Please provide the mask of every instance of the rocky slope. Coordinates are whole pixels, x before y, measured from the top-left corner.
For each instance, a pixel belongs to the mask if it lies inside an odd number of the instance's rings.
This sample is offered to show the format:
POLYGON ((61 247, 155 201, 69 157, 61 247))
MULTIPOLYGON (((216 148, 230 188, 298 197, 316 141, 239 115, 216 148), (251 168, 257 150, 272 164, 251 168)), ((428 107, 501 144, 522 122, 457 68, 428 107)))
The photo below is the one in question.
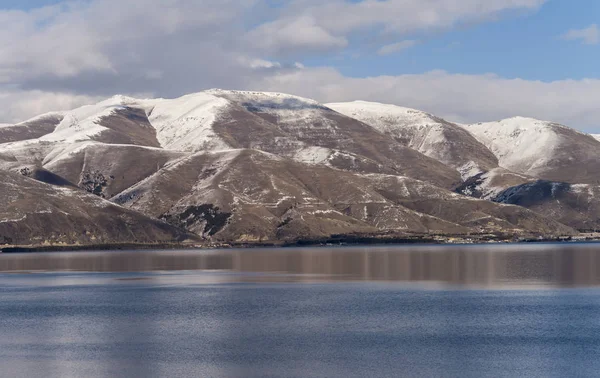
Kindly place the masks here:
POLYGON ((582 184, 572 184, 539 180, 508 188, 492 199, 497 203, 512 204, 528 208, 544 216, 569 225, 583 232, 597 232, 600 228, 600 185, 582 184))
POLYGON ((559 182, 593 184, 600 184, 600 141, 589 135, 559 124, 520 117, 516 117, 497 122, 476 124, 464 126, 495 154, 499 161, 500 166, 514 172, 528 175, 540 179, 559 182))
POLYGON ((585 232, 600 230, 600 186, 589 184, 571 184, 563 182, 553 182, 511 172, 501 168, 499 168, 476 176, 468 180, 455 191, 458 193, 499 203, 518 205, 532 210, 542 215, 585 232))
MULTIPOLYGON (((124 208, 79 189, 66 182, 53 182, 54 185, 46 184, 23 175, 4 171, 0 183, 0 202, 4 204, 0 209, 0 244, 21 245, 65 244, 118 243, 133 242, 146 243, 178 241, 200 239, 183 230, 124 208)), ((32 172, 28 174, 37 175, 32 172)))
POLYGON ((475 175, 498 167, 498 160, 491 151, 466 130, 455 124, 421 111, 397 106, 363 101, 353 101, 355 102, 325 104, 326 106, 348 116, 362 121, 394 139, 404 145, 420 152, 458 170, 463 178, 466 179, 475 175))
POLYGON ((386 230, 417 234, 463 234, 471 232, 490 233, 494 232, 556 234, 573 232, 568 227, 545 219, 534 213, 519 207, 501 205, 462 196, 424 182, 401 176, 377 174, 365 175, 337 170, 324 166, 310 166, 268 153, 246 149, 207 153, 200 152, 162 169, 154 175, 114 197, 114 201, 124 206, 170 222, 205 236, 214 236, 226 240, 268 240, 305 238, 357 232, 371 232, 386 230))

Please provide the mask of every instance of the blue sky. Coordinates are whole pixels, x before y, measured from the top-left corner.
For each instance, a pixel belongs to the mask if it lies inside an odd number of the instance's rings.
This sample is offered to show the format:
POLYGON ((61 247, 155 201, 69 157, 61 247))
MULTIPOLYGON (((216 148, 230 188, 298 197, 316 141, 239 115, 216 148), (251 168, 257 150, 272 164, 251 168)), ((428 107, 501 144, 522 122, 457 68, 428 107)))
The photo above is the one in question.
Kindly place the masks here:
POLYGON ((378 75, 396 75, 408 73, 419 73, 440 69, 455 73, 476 74, 494 73, 504 77, 548 81, 560 79, 575 79, 599 77, 600 48, 573 41, 566 41, 560 38, 567 30, 583 28, 596 23, 600 24, 600 0, 554 0, 547 3, 538 11, 515 12, 494 21, 461 26, 455 30, 413 34, 405 37, 421 41, 416 46, 398 53, 382 56, 376 55, 377 45, 371 45, 363 40, 350 48, 347 53, 307 58, 304 63, 311 65, 329 65, 338 67, 341 72, 348 76, 359 77, 378 75))
POLYGON ((2 0, 1 7, 7 9, 11 9, 28 10, 54 4, 60 3, 60 0, 2 0))
POLYGON ((40 11, 40 7, 67 3, 56 0, 0 0, 0 20, 4 26, 0 33, 0 58, 0 122, 15 121, 42 111, 72 107, 118 93, 134 95, 171 97, 212 87, 281 91, 311 97, 321 101, 371 100, 419 108, 459 122, 487 121, 517 115, 558 121, 587 131, 600 132, 600 111, 596 99, 600 97, 598 26, 600 22, 600 1, 594 0, 331 0, 130 0, 86 0, 73 2, 78 6, 64 6, 40 11))

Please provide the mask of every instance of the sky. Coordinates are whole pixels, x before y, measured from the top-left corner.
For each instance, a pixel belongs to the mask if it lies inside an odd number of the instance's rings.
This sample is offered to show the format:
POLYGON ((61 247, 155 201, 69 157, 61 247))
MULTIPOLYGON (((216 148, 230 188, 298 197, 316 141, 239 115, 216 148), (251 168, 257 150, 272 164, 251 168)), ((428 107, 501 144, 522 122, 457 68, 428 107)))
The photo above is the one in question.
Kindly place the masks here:
POLYGON ((18 122, 47 111, 69 109, 119 94, 141 97, 174 97, 211 88, 275 91, 308 97, 323 102, 366 100, 417 108, 459 123, 485 122, 519 115, 557 122, 588 132, 600 133, 600 2, 596 0, 187 0, 0 0, 0 109, 0 123, 18 122))

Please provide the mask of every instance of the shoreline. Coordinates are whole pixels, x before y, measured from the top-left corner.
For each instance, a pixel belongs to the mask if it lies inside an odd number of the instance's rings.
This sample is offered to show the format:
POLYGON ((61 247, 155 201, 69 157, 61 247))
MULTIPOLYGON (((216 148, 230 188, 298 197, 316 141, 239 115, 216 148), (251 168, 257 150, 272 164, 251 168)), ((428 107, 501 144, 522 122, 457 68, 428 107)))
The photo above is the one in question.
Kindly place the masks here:
POLYGON ((184 243, 113 243, 78 245, 22 245, 0 246, 0 254, 58 252, 87 252, 110 251, 179 250, 204 249, 208 250, 223 249, 287 248, 302 247, 322 247, 351 246, 355 247, 366 246, 407 245, 474 245, 507 244, 558 243, 599 242, 598 238, 551 237, 553 238, 502 238, 486 236, 482 237, 451 237, 447 236, 439 237, 385 237, 351 236, 346 235, 319 239, 302 239, 294 241, 252 242, 184 243))

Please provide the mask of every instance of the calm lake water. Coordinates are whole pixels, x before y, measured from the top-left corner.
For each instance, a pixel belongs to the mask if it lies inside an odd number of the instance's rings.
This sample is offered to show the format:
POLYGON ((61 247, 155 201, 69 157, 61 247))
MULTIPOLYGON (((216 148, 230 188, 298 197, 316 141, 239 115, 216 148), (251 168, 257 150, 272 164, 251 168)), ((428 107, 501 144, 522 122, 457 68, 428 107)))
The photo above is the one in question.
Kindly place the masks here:
POLYGON ((0 376, 5 377, 596 377, 600 369, 600 295, 597 245, 538 245, 534 246, 355 248, 233 251, 180 251, 75 253, 39 255, 0 255, 0 302, 0 376))

